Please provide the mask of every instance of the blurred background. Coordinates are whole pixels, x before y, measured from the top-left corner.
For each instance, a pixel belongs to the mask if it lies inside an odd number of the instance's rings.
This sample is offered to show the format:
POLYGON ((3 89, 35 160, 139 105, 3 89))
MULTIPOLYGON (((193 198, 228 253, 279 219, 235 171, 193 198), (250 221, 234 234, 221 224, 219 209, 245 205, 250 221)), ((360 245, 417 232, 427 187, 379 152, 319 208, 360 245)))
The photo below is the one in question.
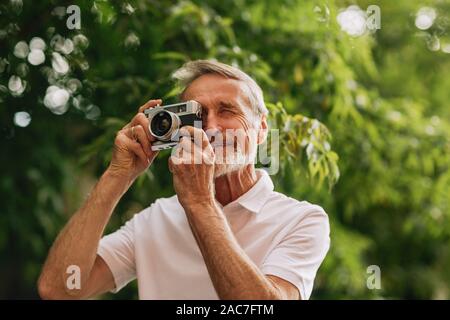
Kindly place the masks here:
MULTIPOLYGON (((214 59, 240 67, 254 77, 262 87, 271 112, 270 125, 280 130, 280 171, 272 176, 276 189, 300 200, 305 199, 323 206, 329 215, 331 224, 331 248, 317 275, 312 299, 450 299, 450 107, 450 0, 420 1, 372 1, 246 0, 224 1, 106 0, 62 1, 1 0, 0 5, 0 199, 0 299, 37 299, 36 282, 48 250, 61 228, 82 203, 109 162, 115 133, 136 113, 138 107, 151 98, 163 98, 165 103, 175 102, 179 89, 171 79, 172 72, 186 61, 197 59, 214 59), (380 269, 380 288, 370 288, 368 267, 375 265, 380 269)), ((114 230, 157 198, 173 194, 166 153, 161 154, 149 170, 140 177, 120 202, 106 232, 114 230)), ((106 294, 103 299, 137 299, 135 281, 116 295, 106 294)))

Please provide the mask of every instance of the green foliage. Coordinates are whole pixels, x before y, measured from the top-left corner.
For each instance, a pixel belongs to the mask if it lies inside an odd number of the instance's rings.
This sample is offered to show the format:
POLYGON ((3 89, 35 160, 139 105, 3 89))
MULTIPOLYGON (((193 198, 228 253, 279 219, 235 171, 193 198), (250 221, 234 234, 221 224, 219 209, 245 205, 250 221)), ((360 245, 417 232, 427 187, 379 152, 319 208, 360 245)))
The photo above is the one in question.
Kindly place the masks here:
MULTIPOLYGON (((442 1, 427 1, 437 12, 436 23, 424 32, 414 26, 415 13, 423 4, 416 1, 378 1, 381 11, 381 30, 357 37, 348 36, 335 20, 339 12, 350 4, 345 1, 251 0, 221 1, 214 0, 146 1, 83 0, 77 2, 81 9, 81 31, 66 28, 66 15, 57 2, 50 1, 5 1, 0 4, 0 103, 2 139, 0 192, 2 196, 0 215, 0 297, 36 297, 35 283, 49 247, 68 218, 76 211, 109 161, 115 133, 135 114, 139 106, 151 98, 163 98, 165 104, 176 101, 179 90, 171 79, 171 73, 185 62, 194 59, 215 59, 238 66, 251 75, 263 88, 270 113, 270 127, 280 129, 280 172, 273 176, 276 189, 290 196, 321 204, 330 215, 332 246, 317 276, 313 298, 449 298, 450 268, 450 208, 450 144, 449 81, 450 54, 434 50, 437 38, 442 48, 450 43, 448 15, 450 5, 442 1), (28 43, 34 36, 45 40, 45 62, 36 66, 13 54, 19 40, 28 43), (46 105, 46 90, 51 85, 71 90, 67 110, 50 110, 46 105), (381 267, 382 290, 367 290, 367 267, 374 264, 381 267), (70 71, 64 74, 55 73, 52 60, 56 51, 69 63, 70 71), (14 116, 19 110, 31 114, 31 123, 25 127, 14 125, 14 116), (14 74, 20 77, 25 91, 20 93, 12 91, 8 82, 14 74), (66 39, 73 41, 73 50, 66 51, 66 39)), ((173 194, 170 174, 167 169, 168 152, 163 152, 148 171, 142 175, 120 202, 108 227, 111 232, 155 199, 173 194)), ((137 298, 135 285, 107 298, 137 298)), ((364 11, 373 1, 355 1, 364 11)), ((263 147, 274 153, 269 144, 263 147)))
MULTIPOLYGON (((298 168, 307 168, 307 175, 311 182, 316 183, 316 187, 321 188, 325 179, 328 179, 328 185, 330 189, 337 181, 339 177, 339 169, 337 165, 338 157, 336 153, 330 150, 330 145, 331 135, 327 128, 316 119, 311 119, 300 114, 291 115, 286 112, 281 103, 274 104, 268 103, 268 107, 270 116, 269 126, 272 128, 278 128, 281 152, 279 152, 279 157, 282 165, 282 169, 286 169, 284 165, 290 164, 289 170, 283 170, 284 174, 292 174, 292 167, 298 164, 298 168), (304 152, 306 155, 306 161, 302 161, 304 152)), ((297 174, 302 174, 301 170, 297 170, 297 174)))

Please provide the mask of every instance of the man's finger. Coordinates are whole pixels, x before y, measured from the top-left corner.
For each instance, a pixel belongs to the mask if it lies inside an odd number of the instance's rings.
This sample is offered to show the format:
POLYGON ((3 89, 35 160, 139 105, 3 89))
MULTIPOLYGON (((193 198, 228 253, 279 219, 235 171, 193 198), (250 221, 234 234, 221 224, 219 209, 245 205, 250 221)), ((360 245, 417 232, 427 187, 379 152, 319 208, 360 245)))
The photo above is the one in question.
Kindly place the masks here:
POLYGON ((160 105, 162 104, 162 100, 160 99, 152 99, 154 100, 150 100, 140 107, 139 106, 138 112, 140 113, 145 112, 143 111, 149 108, 152 108, 158 105, 160 105))
POLYGON ((142 147, 138 142, 130 138, 123 132, 121 132, 118 137, 119 137, 120 141, 121 139, 125 145, 125 147, 129 149, 131 151, 144 163, 145 163, 149 164, 149 160, 142 147))
MULTIPOLYGON (((179 152, 180 153, 176 152, 177 156, 178 156, 184 159, 186 163, 189 163, 200 164, 204 162, 202 160, 204 156, 203 154, 205 151, 199 146, 195 144, 188 137, 184 136, 180 139, 179 145, 178 143, 179 152)), ((205 155, 210 156, 210 152, 205 155)))
POLYGON ((189 137, 193 140, 195 144, 201 147, 204 149, 210 144, 207 136, 204 130, 200 128, 196 128, 192 126, 183 126, 180 130, 180 136, 184 136, 189 137))
POLYGON ((174 168, 175 170, 176 166, 184 163, 184 159, 182 157, 178 157, 174 155, 173 155, 169 157, 169 171, 173 173, 174 173, 174 168))
POLYGON ((155 139, 151 134, 149 130, 149 122, 147 117, 142 113, 138 113, 131 121, 129 127, 141 125, 146 135, 150 142, 155 141, 155 139))
POLYGON ((144 128, 140 125, 137 125, 126 129, 126 135, 133 140, 137 141, 141 144, 143 149, 149 158, 151 155, 151 145, 149 140, 145 132, 144 128))
POLYGON ((143 163, 149 164, 150 161, 146 155, 141 145, 138 143, 134 141, 133 140, 130 144, 130 147, 133 152, 138 156, 143 163))

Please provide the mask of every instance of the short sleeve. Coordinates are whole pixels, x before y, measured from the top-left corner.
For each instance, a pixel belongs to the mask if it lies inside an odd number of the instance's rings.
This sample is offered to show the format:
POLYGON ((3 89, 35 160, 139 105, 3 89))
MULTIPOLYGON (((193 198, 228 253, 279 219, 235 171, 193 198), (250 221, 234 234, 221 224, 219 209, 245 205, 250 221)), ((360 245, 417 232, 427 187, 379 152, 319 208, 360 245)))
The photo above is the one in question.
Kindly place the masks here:
POLYGON ((110 292, 116 293, 122 289, 123 287, 136 278, 135 258, 134 241, 134 223, 135 217, 127 222, 120 229, 113 233, 103 237, 100 241, 97 253, 106 263, 110 269, 113 275, 115 283, 115 288, 110 292))
POLYGON ((330 230, 328 217, 321 207, 313 205, 311 211, 304 216, 269 254, 263 263, 261 270, 264 274, 277 276, 293 284, 298 288, 302 300, 308 300, 311 294, 315 277, 318 269, 329 250, 330 242, 329 234, 330 230))

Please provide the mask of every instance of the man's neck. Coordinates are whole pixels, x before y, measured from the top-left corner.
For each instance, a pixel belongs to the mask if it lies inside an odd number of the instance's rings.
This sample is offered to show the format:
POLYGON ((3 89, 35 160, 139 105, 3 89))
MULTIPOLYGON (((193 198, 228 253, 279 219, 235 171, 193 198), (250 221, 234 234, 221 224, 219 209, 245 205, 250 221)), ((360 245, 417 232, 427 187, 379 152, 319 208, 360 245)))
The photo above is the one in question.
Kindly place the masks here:
POLYGON ((257 174, 253 165, 249 164, 243 168, 226 174, 215 179, 215 186, 216 200, 224 206, 232 202, 237 199, 242 195, 246 193, 257 182, 258 178, 257 174))

